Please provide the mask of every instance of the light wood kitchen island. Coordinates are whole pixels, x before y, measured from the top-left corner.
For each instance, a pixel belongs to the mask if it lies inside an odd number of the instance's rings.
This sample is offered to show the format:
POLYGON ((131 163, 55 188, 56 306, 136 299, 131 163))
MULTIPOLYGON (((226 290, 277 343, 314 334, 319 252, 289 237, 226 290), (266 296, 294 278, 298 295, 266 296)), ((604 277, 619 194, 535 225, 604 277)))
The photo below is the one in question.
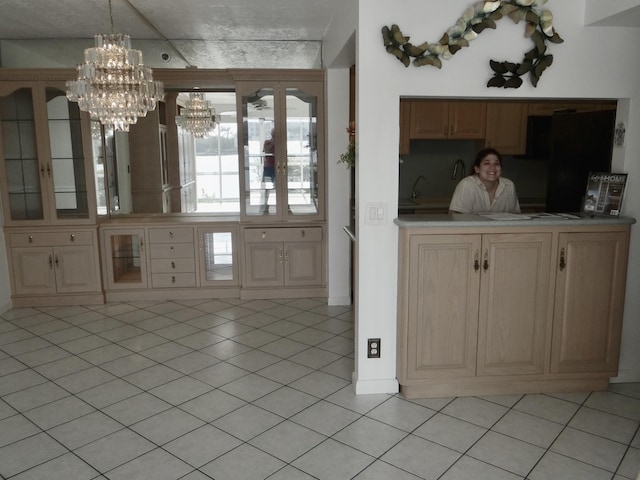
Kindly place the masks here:
POLYGON ((397 375, 402 394, 408 398, 548 392, 606 390, 610 377, 617 376, 625 287, 630 226, 636 221, 631 218, 579 218, 539 217, 496 220, 477 215, 402 215, 394 221, 399 227, 398 335, 397 375))

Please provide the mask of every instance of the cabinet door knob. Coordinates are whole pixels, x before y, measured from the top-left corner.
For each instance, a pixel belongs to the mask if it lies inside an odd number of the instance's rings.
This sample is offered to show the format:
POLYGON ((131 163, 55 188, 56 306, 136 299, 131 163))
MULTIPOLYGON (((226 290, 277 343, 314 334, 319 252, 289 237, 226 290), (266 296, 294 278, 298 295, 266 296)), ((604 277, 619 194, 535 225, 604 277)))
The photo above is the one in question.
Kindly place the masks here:
POLYGON ((75 236, 74 234, 70 234, 70 241, 73 242, 75 241, 75 236))
POLYGON ((28 241, 29 243, 33 243, 33 236, 31 235, 28 236, 28 241))
POLYGON ((169 237, 172 238, 173 238, 174 234, 171 230, 169 233, 169 237))
POLYGON ((565 249, 563 248, 561 248, 560 254, 560 258, 559 267, 562 272, 566 266, 565 249))
POLYGON ((172 261, 171 264, 171 268, 174 269, 176 268, 175 264, 176 263, 172 261))
POLYGON ((264 239, 266 238, 266 233, 264 230, 261 234, 261 238, 264 239))
POLYGON ((52 269, 53 267, 53 259, 51 254, 49 254, 49 268, 52 269))
POLYGON ((488 256, 488 251, 485 251, 484 255, 483 268, 486 272, 487 271, 489 267, 488 256))
POLYGON ((303 228, 303 230, 301 230, 301 237, 305 237, 306 236, 306 232, 303 228))
POLYGON ((172 283, 175 284, 176 282, 176 278, 177 277, 173 276, 171 278, 172 283))
POLYGON ((479 252, 477 251, 475 252, 474 261, 474 269, 476 272, 480 269, 479 258, 479 252))

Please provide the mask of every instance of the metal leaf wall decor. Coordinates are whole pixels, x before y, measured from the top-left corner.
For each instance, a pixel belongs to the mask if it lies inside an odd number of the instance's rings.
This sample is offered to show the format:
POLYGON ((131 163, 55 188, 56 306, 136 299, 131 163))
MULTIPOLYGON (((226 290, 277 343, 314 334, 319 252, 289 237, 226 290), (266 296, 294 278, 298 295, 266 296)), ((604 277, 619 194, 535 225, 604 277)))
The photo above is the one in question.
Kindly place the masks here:
POLYGON ((410 43, 410 37, 404 35, 397 25, 382 27, 383 42, 387 52, 393 55, 407 67, 412 63, 416 66, 430 65, 442 69, 442 59, 449 59, 487 28, 496 29, 496 22, 507 15, 515 24, 525 22, 525 36, 533 41, 533 48, 525 53, 519 64, 515 62, 490 60, 490 65, 494 76, 487 82, 487 87, 519 88, 523 83, 522 76, 528 73, 531 84, 536 88, 542 73, 553 63, 553 55, 548 53, 547 43, 563 43, 562 39, 555 30, 552 24, 553 15, 550 10, 542 8, 548 0, 485 0, 476 3, 467 8, 456 24, 447 30, 436 44, 426 42, 416 45, 410 43))

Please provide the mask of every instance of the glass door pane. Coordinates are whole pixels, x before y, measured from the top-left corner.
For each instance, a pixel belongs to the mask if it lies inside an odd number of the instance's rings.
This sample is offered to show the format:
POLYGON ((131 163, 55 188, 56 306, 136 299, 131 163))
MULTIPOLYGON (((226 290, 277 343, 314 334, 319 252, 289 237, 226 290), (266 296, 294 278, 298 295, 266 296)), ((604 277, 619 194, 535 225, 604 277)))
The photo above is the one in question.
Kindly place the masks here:
POLYGON ((51 154, 51 165, 47 167, 47 174, 53 178, 54 198, 57 218, 89 218, 87 185, 85 176, 84 159, 80 113, 77 103, 68 101, 64 91, 54 88, 46 88, 50 148, 51 154))
POLYGON ((233 247, 233 236, 231 232, 207 232, 202 234, 204 261, 204 278, 207 282, 218 281, 234 281, 234 265, 233 260, 234 256, 233 247))
POLYGON ((286 88, 286 95, 287 155, 287 199, 289 215, 313 215, 318 213, 318 174, 317 127, 317 97, 297 88, 286 88))
POLYGON ((244 136, 245 199, 245 205, 246 215, 277 215, 277 175, 279 168, 275 150, 275 138, 274 93, 273 88, 263 88, 257 91, 242 97, 244 136))
POLYGON ((110 236, 111 262, 113 281, 114 284, 142 284, 144 271, 141 256, 141 237, 136 234, 125 234, 121 235, 115 234, 110 236))
POLYGON ((4 167, 6 178, 9 208, 10 220, 43 220, 44 216, 41 181, 41 176, 45 173, 39 162, 37 153, 32 92, 30 88, 22 88, 7 96, 0 98, 0 116, 3 145, 4 167))

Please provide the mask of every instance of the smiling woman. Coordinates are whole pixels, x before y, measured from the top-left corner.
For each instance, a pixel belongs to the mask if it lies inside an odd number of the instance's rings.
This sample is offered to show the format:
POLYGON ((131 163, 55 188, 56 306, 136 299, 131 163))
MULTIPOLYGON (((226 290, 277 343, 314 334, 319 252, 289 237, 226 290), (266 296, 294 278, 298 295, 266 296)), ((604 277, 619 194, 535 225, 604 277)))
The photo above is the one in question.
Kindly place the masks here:
POLYGON ((502 159, 500 154, 496 149, 488 148, 478 152, 473 167, 473 173, 459 182, 454 192, 449 209, 453 213, 482 213, 497 212, 520 213, 520 207, 514 184, 511 180, 501 177, 502 171, 502 159))

